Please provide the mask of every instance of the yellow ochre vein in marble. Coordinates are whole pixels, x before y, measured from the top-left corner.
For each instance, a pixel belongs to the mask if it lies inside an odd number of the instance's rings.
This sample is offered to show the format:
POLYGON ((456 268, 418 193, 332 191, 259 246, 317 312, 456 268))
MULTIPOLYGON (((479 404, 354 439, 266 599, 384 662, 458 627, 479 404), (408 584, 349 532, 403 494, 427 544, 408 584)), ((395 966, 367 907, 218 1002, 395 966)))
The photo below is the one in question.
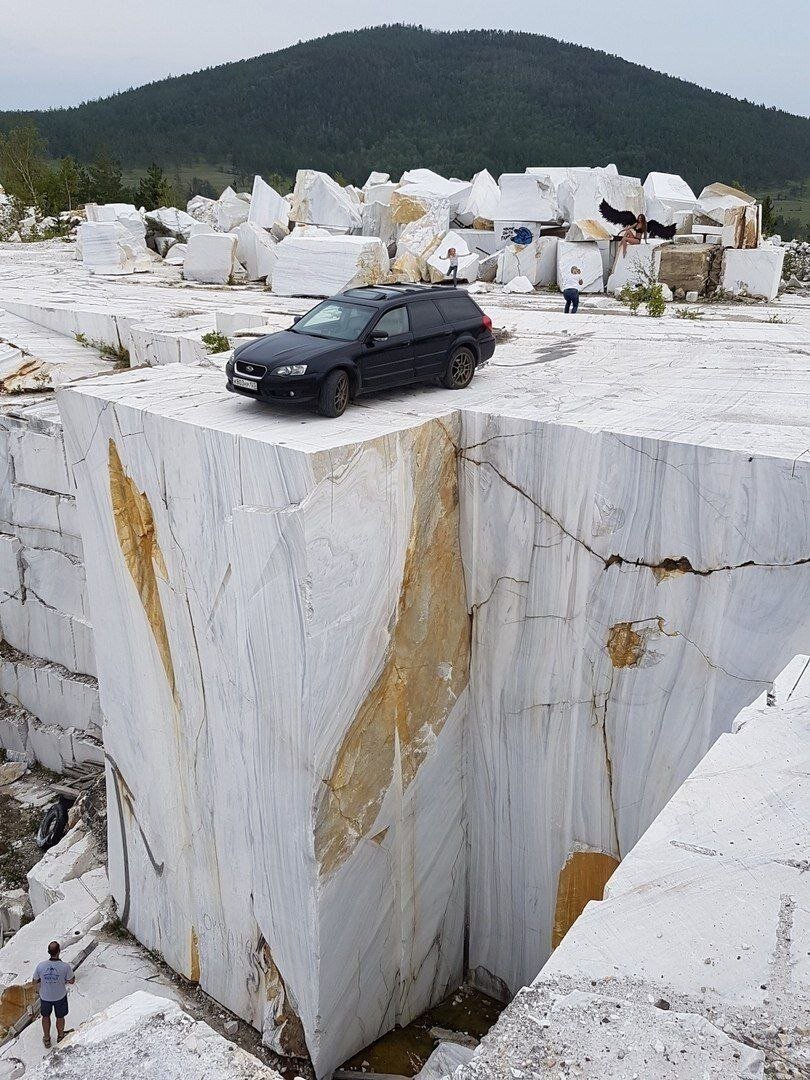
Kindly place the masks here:
POLYGON ((117 536, 125 562, 134 583, 156 642, 172 694, 176 691, 175 676, 163 609, 158 588, 158 576, 165 581, 168 577, 164 560, 156 537, 154 518, 149 500, 125 471, 114 441, 109 439, 108 463, 111 499, 117 536))
POLYGON ((383 669, 343 739, 330 775, 325 779, 316 810, 315 849, 321 876, 327 876, 341 866, 372 828, 398 768, 403 791, 411 784, 469 678, 470 648, 470 621, 467 609, 459 536, 458 484, 455 447, 436 421, 418 428, 410 448, 414 493, 411 527, 395 621, 383 669))

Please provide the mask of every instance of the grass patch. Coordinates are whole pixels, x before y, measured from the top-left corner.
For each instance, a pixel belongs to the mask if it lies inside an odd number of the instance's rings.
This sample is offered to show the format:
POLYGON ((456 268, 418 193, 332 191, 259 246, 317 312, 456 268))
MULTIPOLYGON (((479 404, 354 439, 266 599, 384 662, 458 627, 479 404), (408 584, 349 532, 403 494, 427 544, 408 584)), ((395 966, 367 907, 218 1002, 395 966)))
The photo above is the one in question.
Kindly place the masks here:
POLYGON ((694 309, 686 307, 675 309, 675 316, 680 319, 696 321, 700 319, 700 314, 694 309))
POLYGON ((642 273, 634 284, 627 283, 623 286, 618 296, 619 301, 630 309, 632 314, 637 314, 640 306, 645 304, 649 317, 660 318, 666 310, 666 305, 663 295, 661 284, 657 282, 648 274, 642 273))
POLYGON ((114 347, 100 340, 90 339, 83 333, 78 333, 74 336, 77 343, 85 347, 94 349, 106 359, 111 360, 124 367, 130 365, 130 355, 129 350, 121 346, 114 347))

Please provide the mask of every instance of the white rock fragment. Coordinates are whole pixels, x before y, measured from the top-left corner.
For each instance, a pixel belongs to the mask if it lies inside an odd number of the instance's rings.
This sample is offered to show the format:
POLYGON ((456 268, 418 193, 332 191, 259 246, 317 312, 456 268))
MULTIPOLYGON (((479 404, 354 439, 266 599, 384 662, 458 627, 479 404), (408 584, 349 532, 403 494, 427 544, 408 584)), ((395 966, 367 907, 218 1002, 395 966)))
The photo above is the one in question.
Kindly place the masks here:
POLYGON ((273 272, 273 291, 280 295, 327 296, 353 286, 378 283, 385 279, 390 266, 386 247, 379 239, 359 236, 296 236, 295 232, 276 246, 277 261, 273 272))
POLYGON ((372 171, 363 186, 363 191, 366 192, 371 188, 389 183, 390 178, 390 174, 384 172, 372 171))
POLYGON ((313 170, 304 169, 297 171, 290 215, 291 220, 301 224, 311 224, 347 232, 360 228, 362 223, 360 206, 348 193, 327 174, 313 170))
POLYGON ((282 196, 260 176, 256 174, 254 182, 247 221, 263 229, 269 230, 282 225, 285 231, 288 229, 289 204, 286 199, 282 196))
POLYGON ((449 208, 447 202, 436 202, 427 213, 404 226, 397 242, 396 256, 391 268, 396 280, 408 282, 418 282, 423 279, 428 280, 427 260, 438 247, 446 233, 449 225, 449 208))
POLYGON ((66 882, 74 880, 100 865, 100 858, 92 837, 83 827, 77 825, 65 834, 61 841, 47 852, 43 857, 28 873, 29 896, 32 910, 35 917, 52 904, 65 899, 64 886, 66 882))
POLYGON ((504 287, 503 291, 507 293, 520 294, 528 294, 534 292, 534 287, 529 279, 524 276, 518 276, 510 280, 504 287))
POLYGON ((474 1051, 472 1047, 449 1041, 441 1041, 432 1052, 425 1064, 416 1074, 414 1080, 441 1080, 452 1075, 459 1066, 468 1064, 473 1055, 474 1051))
POLYGON ((233 233, 237 238, 236 257, 247 270, 248 278, 252 281, 266 280, 268 284, 272 284, 273 272, 277 257, 277 243, 269 232, 248 220, 237 226, 233 233))
POLYGON ((211 229, 215 228, 215 212, 216 200, 202 195, 195 195, 188 201, 186 210, 187 214, 199 222, 208 225, 211 229))
POLYGON ((220 196, 213 209, 214 226, 221 232, 229 232, 248 219, 250 207, 250 196, 243 198, 230 187, 227 187, 220 196))
POLYGON ((725 211, 734 207, 752 205, 757 201, 742 190, 720 183, 714 183, 704 187, 698 199, 699 211, 722 226, 724 222, 725 211))
POLYGON ((173 207, 162 207, 152 211, 145 212, 144 218, 147 226, 153 230, 157 235, 169 236, 182 242, 187 242, 192 234, 210 231, 210 226, 193 218, 190 214, 173 207))
POLYGON ((477 172, 473 178, 470 190, 464 203, 457 214, 458 220, 463 224, 480 228, 479 222, 493 223, 498 216, 501 195, 501 191, 497 183, 487 169, 477 172))
POLYGON ((472 186, 469 182, 457 179, 448 179, 429 169, 420 168, 407 171, 402 175, 396 194, 397 198, 422 203, 427 211, 434 203, 446 202, 449 207, 451 220, 460 213, 469 196, 472 186))
POLYGON ((211 284, 228 284, 232 279, 236 269, 236 257, 237 237, 231 234, 203 233, 190 236, 183 264, 183 277, 188 280, 211 284))
POLYGON ((686 216, 691 215, 698 207, 698 201, 690 186, 679 175, 657 172, 650 172, 643 184, 646 217, 667 225, 675 221, 682 222, 686 216))

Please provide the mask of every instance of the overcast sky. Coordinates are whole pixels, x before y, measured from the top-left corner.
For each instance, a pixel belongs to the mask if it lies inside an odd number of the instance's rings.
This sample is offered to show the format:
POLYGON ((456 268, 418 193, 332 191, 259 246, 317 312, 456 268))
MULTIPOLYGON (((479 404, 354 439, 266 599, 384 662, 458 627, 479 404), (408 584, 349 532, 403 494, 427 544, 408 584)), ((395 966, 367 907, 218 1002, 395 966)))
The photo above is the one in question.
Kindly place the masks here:
POLYGON ((405 20, 438 29, 497 27, 535 32, 597 48, 708 87, 810 116, 810 79, 808 75, 808 43, 810 39, 810 0, 782 0, 767 5, 760 0, 674 0, 669 4, 629 0, 455 0, 442 4, 418 0, 390 8, 369 0, 181 0, 1 0, 0 23, 3 46, 0 67, 0 108, 34 108, 72 104, 167 76, 256 55, 339 30, 405 20))

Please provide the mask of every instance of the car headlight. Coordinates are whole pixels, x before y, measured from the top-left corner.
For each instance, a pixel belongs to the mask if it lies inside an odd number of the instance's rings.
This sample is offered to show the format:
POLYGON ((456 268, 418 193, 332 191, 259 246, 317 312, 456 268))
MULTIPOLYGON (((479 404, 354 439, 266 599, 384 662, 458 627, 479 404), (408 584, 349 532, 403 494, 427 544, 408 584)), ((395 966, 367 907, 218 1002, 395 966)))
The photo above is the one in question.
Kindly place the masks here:
POLYGON ((275 375, 285 376, 304 375, 307 370, 307 364, 298 364, 294 365, 283 366, 275 370, 275 375))

